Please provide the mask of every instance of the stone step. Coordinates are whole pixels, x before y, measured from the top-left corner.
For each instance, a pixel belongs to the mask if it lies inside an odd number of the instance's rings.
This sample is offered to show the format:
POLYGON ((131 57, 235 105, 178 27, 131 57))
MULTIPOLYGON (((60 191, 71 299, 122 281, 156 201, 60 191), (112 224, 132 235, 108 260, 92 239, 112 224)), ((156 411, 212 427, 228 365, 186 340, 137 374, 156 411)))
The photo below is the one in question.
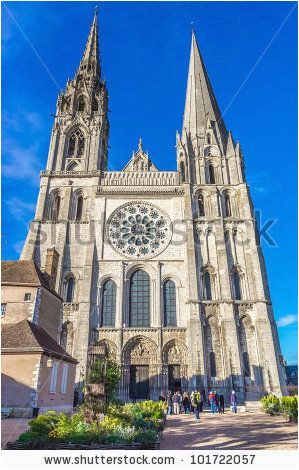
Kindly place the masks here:
POLYGON ((248 400, 246 401, 245 402, 245 407, 247 412, 254 411, 260 411, 261 407, 261 404, 259 400, 248 400))

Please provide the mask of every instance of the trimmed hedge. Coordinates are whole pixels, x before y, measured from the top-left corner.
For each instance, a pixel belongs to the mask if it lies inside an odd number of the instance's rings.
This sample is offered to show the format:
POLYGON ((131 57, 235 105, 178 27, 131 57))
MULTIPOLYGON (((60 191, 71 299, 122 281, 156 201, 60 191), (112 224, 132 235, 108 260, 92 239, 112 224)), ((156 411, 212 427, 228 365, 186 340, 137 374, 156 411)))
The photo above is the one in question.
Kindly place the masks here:
POLYGON ((266 395, 261 400, 261 410, 271 415, 279 414, 283 414, 289 421, 296 422, 298 421, 298 396, 289 396, 277 397, 273 395, 266 395))

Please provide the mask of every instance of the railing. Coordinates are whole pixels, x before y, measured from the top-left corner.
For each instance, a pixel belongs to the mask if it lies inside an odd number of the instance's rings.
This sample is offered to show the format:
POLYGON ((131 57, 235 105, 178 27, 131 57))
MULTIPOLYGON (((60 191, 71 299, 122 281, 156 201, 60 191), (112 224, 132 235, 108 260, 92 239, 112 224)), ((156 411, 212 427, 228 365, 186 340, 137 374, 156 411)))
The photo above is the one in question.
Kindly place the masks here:
POLYGON ((133 171, 131 172, 120 172, 114 171, 112 172, 103 172, 100 182, 101 186, 129 186, 133 185, 152 186, 175 186, 179 184, 179 179, 178 172, 158 172, 160 171, 154 172, 133 171))

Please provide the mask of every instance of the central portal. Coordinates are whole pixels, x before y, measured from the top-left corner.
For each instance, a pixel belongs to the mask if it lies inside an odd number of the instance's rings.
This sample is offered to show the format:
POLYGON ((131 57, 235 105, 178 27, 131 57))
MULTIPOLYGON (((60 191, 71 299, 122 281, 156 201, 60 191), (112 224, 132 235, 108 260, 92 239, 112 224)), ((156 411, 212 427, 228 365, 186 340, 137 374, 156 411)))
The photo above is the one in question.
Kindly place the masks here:
POLYGON ((149 365, 130 365, 130 388, 129 395, 132 400, 135 396, 138 399, 145 399, 149 398, 149 365))
POLYGON ((169 365, 168 368, 168 387, 172 392, 181 391, 181 380, 180 365, 169 365))

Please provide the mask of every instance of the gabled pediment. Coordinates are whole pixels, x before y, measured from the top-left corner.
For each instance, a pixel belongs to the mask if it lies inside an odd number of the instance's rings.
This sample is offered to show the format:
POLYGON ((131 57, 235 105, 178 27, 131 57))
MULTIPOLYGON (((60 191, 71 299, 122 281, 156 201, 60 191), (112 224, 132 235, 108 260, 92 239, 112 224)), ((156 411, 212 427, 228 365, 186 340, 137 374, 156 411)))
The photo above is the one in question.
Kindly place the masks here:
POLYGON ((154 171, 158 171, 157 167, 156 167, 150 159, 148 155, 143 149, 142 143, 142 139, 140 138, 139 144, 137 152, 133 152, 133 156, 123 169, 122 171, 154 171))

